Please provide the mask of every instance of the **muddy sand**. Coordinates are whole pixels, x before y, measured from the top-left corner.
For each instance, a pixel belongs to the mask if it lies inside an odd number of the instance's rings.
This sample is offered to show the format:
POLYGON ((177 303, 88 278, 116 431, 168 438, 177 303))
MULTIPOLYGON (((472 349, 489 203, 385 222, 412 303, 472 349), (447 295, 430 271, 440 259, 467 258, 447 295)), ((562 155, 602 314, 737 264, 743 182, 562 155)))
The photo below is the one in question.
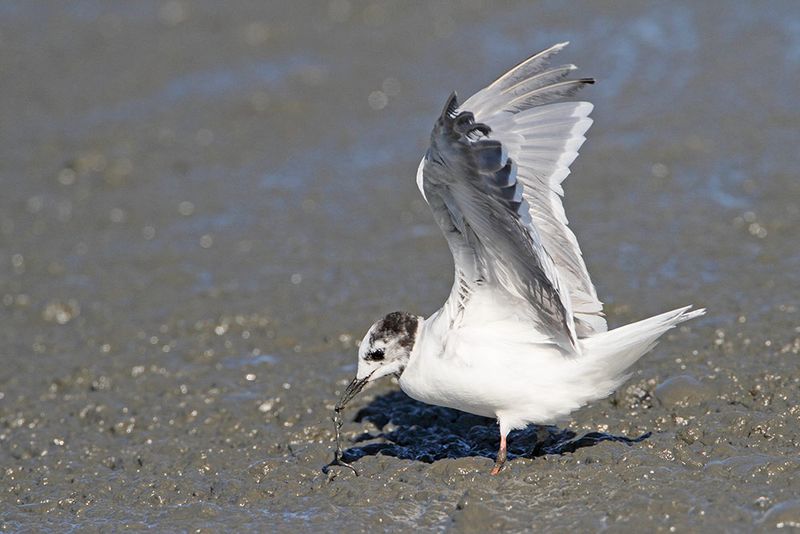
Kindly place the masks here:
POLYGON ((795 2, 638 4, 445 2, 432 4, 332 2, 296 3, 183 1, 79 2, 10 1, 0 5, 0 530, 5 531, 283 531, 608 531, 747 532, 800 525, 800 357, 800 198, 797 89, 800 85, 800 9, 795 2), (633 368, 634 375, 618 392, 553 426, 531 427, 510 436, 512 458, 500 476, 489 478, 498 432, 493 421, 412 401, 388 380, 365 391, 345 414, 346 453, 362 476, 340 469, 322 472, 333 451, 332 406, 355 370, 355 345, 371 322, 396 308, 430 315, 451 289, 451 257, 413 179, 435 115, 452 89, 466 96, 527 55, 564 39, 573 42, 562 57, 599 81, 581 95, 595 104, 594 125, 566 184, 566 209, 613 327, 689 303, 709 308, 706 316, 675 330, 633 368), (628 444, 605 436, 643 438, 628 444))

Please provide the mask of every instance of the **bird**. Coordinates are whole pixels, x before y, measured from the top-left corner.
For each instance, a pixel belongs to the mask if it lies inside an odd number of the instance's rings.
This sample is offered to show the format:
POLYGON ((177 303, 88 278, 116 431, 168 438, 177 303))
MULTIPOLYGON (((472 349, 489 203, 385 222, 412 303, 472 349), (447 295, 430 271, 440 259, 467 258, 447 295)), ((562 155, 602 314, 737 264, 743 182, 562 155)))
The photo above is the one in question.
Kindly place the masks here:
POLYGON ((631 365, 653 348, 661 335, 682 322, 704 315, 705 310, 686 306, 610 330, 574 233, 570 230, 562 203, 562 184, 591 124, 592 103, 570 100, 580 89, 595 82, 594 78, 571 78, 575 65, 550 66, 551 59, 569 43, 564 41, 533 55, 460 104, 456 92, 451 93, 432 129, 429 146, 417 169, 416 182, 453 254, 454 282, 444 306, 428 317, 400 311, 390 313, 371 325, 359 346, 357 371, 336 405, 337 413, 369 383, 386 376, 396 376, 403 391, 415 400, 496 419, 499 426, 499 447, 491 474, 498 475, 507 460, 507 435, 513 430, 556 421, 588 403, 608 396, 628 379, 631 365))

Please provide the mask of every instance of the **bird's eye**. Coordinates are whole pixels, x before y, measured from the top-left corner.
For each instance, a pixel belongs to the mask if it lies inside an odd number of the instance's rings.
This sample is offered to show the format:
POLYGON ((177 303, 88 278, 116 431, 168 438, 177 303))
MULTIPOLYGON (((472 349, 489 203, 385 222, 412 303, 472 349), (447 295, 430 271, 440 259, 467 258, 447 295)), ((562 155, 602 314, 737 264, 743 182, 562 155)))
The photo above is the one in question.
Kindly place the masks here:
POLYGON ((375 349, 365 354, 365 360, 370 361, 379 361, 383 360, 385 356, 384 349, 375 349))

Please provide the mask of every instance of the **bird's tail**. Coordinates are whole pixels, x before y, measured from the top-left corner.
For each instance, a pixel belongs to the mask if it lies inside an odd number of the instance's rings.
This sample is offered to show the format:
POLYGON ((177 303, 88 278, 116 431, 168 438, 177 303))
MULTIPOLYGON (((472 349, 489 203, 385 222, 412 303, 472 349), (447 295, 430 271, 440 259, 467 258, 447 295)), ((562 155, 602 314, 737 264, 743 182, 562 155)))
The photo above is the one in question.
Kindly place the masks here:
POLYGON ((582 339, 583 365, 588 364, 586 371, 600 388, 612 392, 630 376, 624 372, 642 356, 651 350, 657 343, 658 338, 678 324, 705 314, 705 309, 691 310, 691 306, 687 306, 582 339))

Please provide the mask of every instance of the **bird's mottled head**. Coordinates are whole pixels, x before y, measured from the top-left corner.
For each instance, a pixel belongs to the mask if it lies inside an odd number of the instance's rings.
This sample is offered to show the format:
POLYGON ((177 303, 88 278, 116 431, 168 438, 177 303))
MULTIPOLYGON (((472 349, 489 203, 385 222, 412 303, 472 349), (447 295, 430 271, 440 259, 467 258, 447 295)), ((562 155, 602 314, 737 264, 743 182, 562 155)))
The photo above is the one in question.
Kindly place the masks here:
POLYGON ((371 381, 387 375, 402 373, 407 364, 416 341, 418 329, 422 321, 421 317, 404 312, 392 312, 371 326, 360 345, 358 355, 358 368, 356 378, 371 381))
POLYGON ((358 366, 356 376, 347 387, 336 406, 337 412, 343 409, 345 405, 359 393, 367 383, 387 375, 398 375, 402 373, 409 361, 423 318, 404 312, 392 312, 371 326, 360 345, 358 355, 358 366))

